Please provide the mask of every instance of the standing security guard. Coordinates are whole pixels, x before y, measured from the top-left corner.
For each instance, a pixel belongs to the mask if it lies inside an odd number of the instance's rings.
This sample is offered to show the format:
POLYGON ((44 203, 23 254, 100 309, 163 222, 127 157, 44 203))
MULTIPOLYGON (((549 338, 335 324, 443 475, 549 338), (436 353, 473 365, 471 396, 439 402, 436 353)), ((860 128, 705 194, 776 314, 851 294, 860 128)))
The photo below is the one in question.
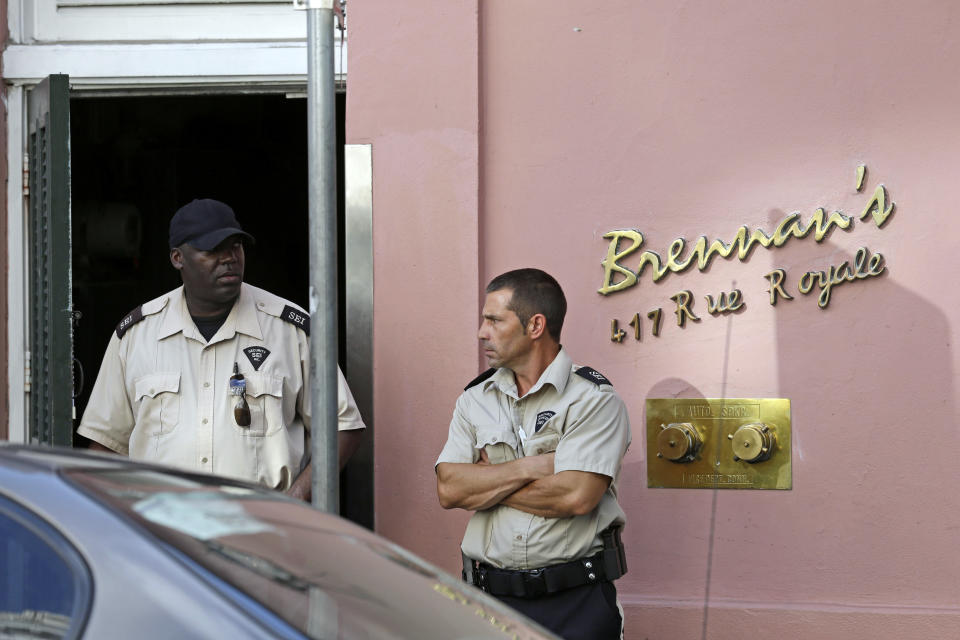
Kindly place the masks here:
MULTIPOLYGON (((142 305, 122 319, 111 338, 78 433, 92 440, 91 448, 112 451, 135 458, 247 480, 287 492, 302 499, 309 499, 311 480, 309 462, 310 400, 309 369, 309 315, 292 303, 243 282, 245 258, 243 242, 254 238, 242 230, 231 207, 221 202, 209 199, 192 201, 177 211, 170 222, 170 262, 181 274, 183 286, 142 305)), ((341 468, 358 444, 365 427, 341 373, 339 377, 339 455, 341 468)))
POLYGON ((519 269, 496 277, 487 287, 479 339, 492 368, 471 382, 457 401, 446 444, 436 463, 440 505, 474 511, 463 539, 464 579, 512 606, 567 639, 593 640, 622 637, 622 617, 613 581, 626 572, 620 533, 626 518, 616 499, 622 460, 631 440, 627 410, 607 378, 589 367, 576 367, 559 342, 567 302, 556 279, 538 269, 519 269))

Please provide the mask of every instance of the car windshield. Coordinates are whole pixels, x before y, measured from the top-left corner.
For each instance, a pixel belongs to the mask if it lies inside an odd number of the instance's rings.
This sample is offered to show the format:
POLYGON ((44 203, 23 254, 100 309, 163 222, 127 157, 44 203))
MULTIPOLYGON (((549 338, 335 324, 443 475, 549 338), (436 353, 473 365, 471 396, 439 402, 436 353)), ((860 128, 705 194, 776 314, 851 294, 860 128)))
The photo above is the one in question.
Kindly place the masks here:
POLYGON ((279 493, 206 477, 172 474, 149 470, 86 470, 65 471, 64 475, 91 496, 118 510, 198 565, 253 598, 307 636, 329 638, 543 638, 553 637, 532 625, 513 610, 445 574, 405 550, 345 520, 321 512, 279 493))

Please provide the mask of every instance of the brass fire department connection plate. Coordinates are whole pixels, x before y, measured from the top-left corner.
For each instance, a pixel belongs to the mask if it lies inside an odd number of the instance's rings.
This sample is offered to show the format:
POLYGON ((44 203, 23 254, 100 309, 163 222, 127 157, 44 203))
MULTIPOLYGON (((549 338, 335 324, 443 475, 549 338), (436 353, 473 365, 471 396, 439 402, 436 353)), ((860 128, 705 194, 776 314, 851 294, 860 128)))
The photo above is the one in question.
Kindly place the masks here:
POLYGON ((647 399, 646 404, 646 423, 648 487, 655 488, 746 489, 792 489, 790 400, 737 398, 717 399, 672 399, 647 399))

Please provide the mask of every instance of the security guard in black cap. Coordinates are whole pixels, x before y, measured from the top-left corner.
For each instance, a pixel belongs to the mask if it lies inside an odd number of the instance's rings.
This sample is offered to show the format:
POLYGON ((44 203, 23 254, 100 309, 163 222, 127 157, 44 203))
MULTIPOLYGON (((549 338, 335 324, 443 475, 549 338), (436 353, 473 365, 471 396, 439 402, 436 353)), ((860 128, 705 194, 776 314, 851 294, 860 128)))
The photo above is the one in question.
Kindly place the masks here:
MULTIPOLYGON (((230 206, 213 199, 194 200, 177 211, 170 222, 170 262, 180 274, 184 286, 143 304, 122 319, 112 335, 78 433, 92 440, 92 448, 108 449, 132 457, 251 481, 307 499, 310 487, 310 473, 307 465, 310 423, 309 364, 309 315, 292 303, 243 282, 245 259, 243 242, 254 239, 241 228, 230 206)), ((340 466, 358 444, 364 425, 341 373, 339 391, 340 466)))

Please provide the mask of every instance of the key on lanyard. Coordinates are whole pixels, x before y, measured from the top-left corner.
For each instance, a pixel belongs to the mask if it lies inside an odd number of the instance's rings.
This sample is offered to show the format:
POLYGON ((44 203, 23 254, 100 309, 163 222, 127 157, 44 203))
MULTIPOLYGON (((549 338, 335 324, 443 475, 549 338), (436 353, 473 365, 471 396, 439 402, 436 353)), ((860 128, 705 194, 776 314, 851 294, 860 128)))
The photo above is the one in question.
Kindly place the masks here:
POLYGON ((234 362, 234 371, 230 378, 230 394, 237 397, 237 401, 234 407, 234 417, 238 426, 247 427, 251 424, 251 416, 249 407, 245 398, 246 382, 244 376, 238 371, 238 363, 234 362))

